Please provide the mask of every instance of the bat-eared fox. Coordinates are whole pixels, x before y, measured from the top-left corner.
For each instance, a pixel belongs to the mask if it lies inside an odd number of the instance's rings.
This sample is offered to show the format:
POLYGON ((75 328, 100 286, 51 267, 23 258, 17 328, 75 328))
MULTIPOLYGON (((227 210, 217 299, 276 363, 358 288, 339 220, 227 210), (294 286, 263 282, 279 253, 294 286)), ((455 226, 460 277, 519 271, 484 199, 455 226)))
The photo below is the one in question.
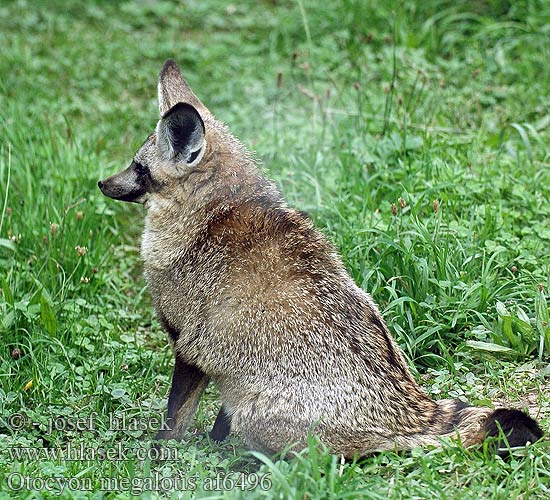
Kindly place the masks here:
POLYGON ((158 78, 159 121, 126 169, 98 183, 103 194, 113 199, 144 204, 146 216, 141 248, 145 276, 158 317, 168 334, 176 358, 168 404, 168 430, 159 431, 158 439, 180 438, 197 410, 198 401, 210 380, 216 384, 223 404, 210 436, 221 441, 232 430, 238 432, 249 448, 272 454, 292 446, 305 447, 309 433, 317 435, 333 453, 351 457, 388 449, 404 450, 427 445, 440 445, 441 438, 458 436, 463 446, 470 446, 494 435, 497 452, 507 455, 508 446, 497 438, 505 435, 510 448, 538 440, 543 434, 537 423, 521 410, 471 406, 456 399, 433 400, 418 386, 371 296, 354 283, 337 252, 304 213, 288 207, 274 183, 264 177, 251 154, 201 102, 187 84, 174 61, 167 60, 158 78))

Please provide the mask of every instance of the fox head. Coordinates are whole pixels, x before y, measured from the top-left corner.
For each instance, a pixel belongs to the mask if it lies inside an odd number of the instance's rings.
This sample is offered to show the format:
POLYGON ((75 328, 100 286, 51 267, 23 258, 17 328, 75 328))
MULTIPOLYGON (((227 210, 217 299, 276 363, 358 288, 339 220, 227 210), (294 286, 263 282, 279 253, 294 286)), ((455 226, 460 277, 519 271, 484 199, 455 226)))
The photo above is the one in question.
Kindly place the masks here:
POLYGON ((131 164, 124 170, 97 183, 103 194, 117 200, 144 204, 150 210, 155 207, 168 208, 172 206, 193 208, 210 203, 217 197, 221 199, 250 185, 246 180, 258 177, 259 173, 254 161, 241 143, 231 135, 223 124, 216 119, 192 91, 173 60, 167 60, 161 71, 158 80, 158 99, 160 118, 155 129, 135 154, 131 164))

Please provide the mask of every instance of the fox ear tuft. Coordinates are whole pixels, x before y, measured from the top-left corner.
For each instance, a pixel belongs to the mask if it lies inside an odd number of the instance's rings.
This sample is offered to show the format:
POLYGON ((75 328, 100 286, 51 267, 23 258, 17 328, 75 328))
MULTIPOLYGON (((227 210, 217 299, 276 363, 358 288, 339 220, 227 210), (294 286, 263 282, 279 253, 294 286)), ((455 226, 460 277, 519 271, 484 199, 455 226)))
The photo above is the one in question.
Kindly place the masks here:
POLYGON ((186 103, 190 104, 204 114, 208 112, 207 109, 193 92, 183 77, 179 68, 173 59, 168 59, 165 63, 159 75, 158 82, 158 98, 159 110, 161 117, 165 114, 178 103, 186 103))
POLYGON ((193 164, 203 151, 205 143, 205 130, 204 123, 199 113, 191 104, 179 103, 174 106, 162 117, 157 126, 157 143, 161 153, 166 159, 189 164, 193 164))

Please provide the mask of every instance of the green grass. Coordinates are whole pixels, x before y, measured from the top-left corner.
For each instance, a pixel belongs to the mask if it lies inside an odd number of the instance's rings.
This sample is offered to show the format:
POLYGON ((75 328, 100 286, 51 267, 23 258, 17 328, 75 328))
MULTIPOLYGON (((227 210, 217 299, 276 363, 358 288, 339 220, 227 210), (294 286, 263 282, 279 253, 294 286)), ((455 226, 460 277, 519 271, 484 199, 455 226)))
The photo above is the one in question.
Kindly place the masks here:
POLYGON ((176 58, 197 94, 257 155, 292 205, 307 212, 338 247, 354 279, 373 295, 422 384, 433 397, 459 397, 480 405, 499 400, 530 411, 550 431, 550 323, 549 319, 550 261, 550 9, 546 1, 452 1, 394 2, 350 0, 323 3, 285 0, 236 2, 213 0, 181 2, 3 2, 0 6, 0 402, 0 498, 51 498, 56 492, 13 491, 13 472, 31 478, 76 478, 95 492, 77 492, 67 486, 60 498, 129 498, 132 488, 122 482, 122 492, 97 492, 103 477, 134 481, 134 494, 148 477, 186 478, 188 491, 170 494, 176 498, 547 498, 550 493, 550 445, 545 440, 503 462, 482 449, 465 450, 458 444, 404 454, 385 453, 344 465, 315 441, 292 461, 278 461, 247 453, 237 436, 218 446, 204 436, 217 412, 217 395, 211 386, 203 399, 196 423, 182 443, 172 443, 170 460, 141 459, 138 447, 148 447, 153 430, 109 430, 108 415, 125 415, 146 423, 164 414, 173 358, 154 314, 142 279, 138 248, 143 209, 106 200, 96 187, 97 180, 123 168, 157 121, 156 76, 166 57, 176 58), (54 449, 81 445, 90 451, 122 447, 127 456, 71 461, 53 457, 12 459, 13 448, 54 449), (209 491, 203 480, 226 474, 240 486, 244 477, 259 486, 251 490, 209 491), (93 430, 47 429, 51 422, 75 422, 76 416, 93 419, 93 430), (7 417, 21 414, 22 429, 15 431, 17 421, 7 417))

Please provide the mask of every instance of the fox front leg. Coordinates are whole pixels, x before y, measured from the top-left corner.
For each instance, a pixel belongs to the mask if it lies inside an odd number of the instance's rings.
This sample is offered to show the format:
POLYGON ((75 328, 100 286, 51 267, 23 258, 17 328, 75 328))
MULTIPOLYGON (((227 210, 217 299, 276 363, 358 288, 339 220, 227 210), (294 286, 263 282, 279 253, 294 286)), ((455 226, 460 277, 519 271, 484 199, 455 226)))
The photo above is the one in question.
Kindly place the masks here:
POLYGON ((195 367, 176 357, 171 387, 168 400, 168 409, 166 422, 154 439, 181 439, 186 428, 196 412, 200 398, 210 380, 202 371, 195 367))

